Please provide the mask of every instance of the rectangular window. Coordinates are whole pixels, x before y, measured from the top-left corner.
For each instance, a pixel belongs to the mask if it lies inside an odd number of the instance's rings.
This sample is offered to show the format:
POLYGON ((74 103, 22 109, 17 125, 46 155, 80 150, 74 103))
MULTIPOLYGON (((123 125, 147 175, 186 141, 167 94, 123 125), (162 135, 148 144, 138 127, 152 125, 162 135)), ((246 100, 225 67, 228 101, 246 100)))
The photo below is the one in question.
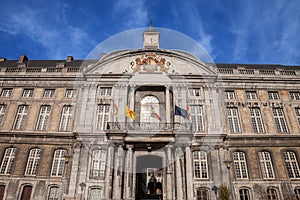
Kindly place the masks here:
POLYGON ((300 92, 292 92, 288 93, 290 94, 290 99, 293 100, 300 100, 300 92))
POLYGON ((227 115, 228 123, 230 131, 230 132, 234 133, 238 133, 242 131, 240 129, 240 125, 239 118, 238 109, 234 107, 228 107, 227 110, 227 115))
POLYGON ((201 92, 200 88, 189 88, 188 91, 189 91, 189 95, 192 97, 200 97, 201 96, 201 92))
POLYGON ((4 156, 2 160, 1 166, 0 169, 0 174, 5 175, 9 175, 13 172, 12 171, 15 161, 17 150, 16 148, 7 148, 5 151, 4 156))
POLYGON ((249 100, 256 100, 257 99, 257 95, 256 91, 246 91, 246 99, 249 100))
POLYGON ((250 200, 250 196, 249 191, 248 189, 241 189, 239 190, 240 200, 250 200))
POLYGON ((279 93, 276 91, 270 91, 269 90, 268 95, 269 100, 279 100, 280 98, 279 93))
POLYGON ((3 104, 0 104, 0 125, 3 123, 5 114, 6 113, 7 105, 3 104))
POLYGON ((262 133, 264 132, 264 128, 262 118, 261 113, 259 108, 249 108, 251 121, 253 129, 254 132, 257 133, 262 133))
POLYGON ((29 106, 27 105, 20 105, 18 108, 17 112, 13 126, 13 129, 18 130, 23 129, 25 127, 26 117, 27 119, 28 110, 29 106))
POLYGON ((51 106, 47 105, 43 105, 42 107, 41 105, 39 116, 38 115, 38 120, 36 126, 36 130, 45 130, 47 129, 50 118, 51 106))
POLYGON ((272 108, 272 111, 275 122, 277 129, 278 132, 281 133, 287 133, 288 131, 288 130, 286 122, 284 115, 284 112, 282 108, 272 108))
POLYGON ((100 90, 100 96, 111 96, 112 94, 112 87, 101 87, 100 90))
POLYGON ((278 200, 277 193, 276 189, 272 188, 268 188, 267 191, 267 199, 270 200, 278 200))
POLYGON ((247 167, 245 153, 241 152, 234 152, 233 155, 233 162, 235 171, 235 175, 237 179, 248 179, 248 176, 247 167))
POLYGON ((204 131, 203 108, 201 105, 191 105, 190 108, 190 114, 192 125, 193 132, 194 131, 198 132, 202 132, 204 131))
POLYGON ((91 190, 90 188, 89 195, 89 200, 97 200, 101 198, 101 189, 99 188, 92 188, 91 190))
POLYGON ((203 179, 207 179, 208 177, 208 172, 207 157, 207 153, 203 151, 195 151, 197 152, 193 152, 194 170, 194 177, 196 178, 203 179))
POLYGON ((59 131, 70 131, 72 122, 73 108, 73 106, 64 106, 62 110, 60 123, 59 127, 59 131))
POLYGON ((44 92, 43 97, 46 98, 50 98, 54 97, 55 91, 55 89, 45 89, 44 92))
POLYGON ((30 151, 26 167, 25 174, 26 175, 37 175, 38 171, 39 162, 41 154, 41 150, 39 149, 34 149, 30 150, 30 151))
POLYGON ((1 97, 10 97, 12 94, 13 89, 11 88, 3 88, 1 93, 1 97))
POLYGON ((24 89, 23 92, 22 97, 30 98, 33 97, 34 91, 34 89, 24 89))
POLYGON ((75 98, 77 95, 77 90, 75 89, 66 89, 65 96, 67 98, 75 98))
POLYGON ((59 200, 60 195, 60 191, 59 187, 55 186, 51 186, 53 187, 50 187, 48 200, 59 200))
POLYGON ((53 164, 52 162, 51 176, 63 176, 64 169, 65 165, 65 160, 66 150, 65 150, 59 149, 61 150, 56 150, 54 153, 53 164))
POLYGON ((230 100, 235 99, 235 92, 233 91, 225 91, 224 94, 224 98, 230 100))
POLYGON ((97 122, 97 130, 106 130, 107 128, 107 123, 109 119, 110 113, 110 105, 105 104, 101 104, 99 105, 98 105, 97 122))
POLYGON ((295 112, 298 123, 299 127, 300 125, 300 108, 295 108, 295 112))
POLYGON ((262 173, 263 180, 264 179, 273 179, 275 178, 274 173, 273 166, 270 153, 265 151, 263 151, 258 153, 260 165, 262 173))

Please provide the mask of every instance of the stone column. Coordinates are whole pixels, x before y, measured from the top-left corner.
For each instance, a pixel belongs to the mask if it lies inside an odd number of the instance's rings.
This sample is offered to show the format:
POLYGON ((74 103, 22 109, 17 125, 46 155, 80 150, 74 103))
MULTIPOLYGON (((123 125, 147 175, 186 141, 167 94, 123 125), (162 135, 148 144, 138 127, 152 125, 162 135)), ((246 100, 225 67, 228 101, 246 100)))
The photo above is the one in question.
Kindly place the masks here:
POLYGON ((166 152, 167 162, 167 190, 166 192, 167 200, 169 200, 173 199, 173 181, 172 174, 173 176, 172 171, 173 173, 172 167, 172 163, 173 165, 172 160, 172 145, 167 145, 166 148, 167 148, 166 152))
POLYGON ((186 156, 186 183, 187 199, 189 200, 193 200, 193 192, 194 194, 193 187, 193 177, 192 164, 192 160, 191 151, 189 146, 186 146, 185 150, 186 156))
POLYGON ((81 145, 80 143, 76 143, 74 146, 72 162, 72 165, 70 177, 70 183, 69 190, 68 194, 73 195, 75 199, 77 194, 76 188, 78 185, 79 184, 77 180, 79 167, 80 159, 80 155, 81 145))
POLYGON ((184 199, 183 196, 183 189, 182 178, 181 163, 180 159, 182 158, 182 150, 180 146, 177 146, 176 151, 175 159, 176 171, 176 190, 177 196, 176 194, 176 199, 184 199))
POLYGON ((111 198, 112 180, 112 175, 113 177, 112 171, 113 173, 114 159, 114 145, 112 144, 110 144, 108 148, 107 156, 106 160, 106 164, 105 175, 106 176, 105 181, 104 195, 104 199, 108 199, 107 200, 111 198))
POLYGON ((133 182, 133 163, 132 159, 133 155, 133 150, 132 150, 134 146, 132 145, 126 145, 127 151, 126 159, 125 163, 125 167, 124 172, 125 170, 124 179, 124 199, 127 200, 132 198, 133 182))
POLYGON ((124 189, 121 187, 122 183, 123 165, 123 149, 122 145, 119 145, 117 152, 117 156, 115 158, 114 169, 114 173, 113 190, 113 199, 116 200, 120 200, 121 198, 122 191, 120 190, 124 189))
POLYGON ((165 89, 166 97, 166 122, 167 124, 171 123, 171 119, 170 115, 171 113, 171 109, 170 94, 170 86, 167 85, 165 89))

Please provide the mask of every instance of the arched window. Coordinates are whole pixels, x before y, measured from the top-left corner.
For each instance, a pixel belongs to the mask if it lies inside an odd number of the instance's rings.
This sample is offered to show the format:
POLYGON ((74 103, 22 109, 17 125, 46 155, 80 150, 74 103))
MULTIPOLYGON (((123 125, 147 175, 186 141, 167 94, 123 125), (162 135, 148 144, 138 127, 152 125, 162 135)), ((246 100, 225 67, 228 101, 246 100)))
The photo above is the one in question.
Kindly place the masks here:
POLYGON ((197 191, 197 200, 208 200, 209 199, 208 190, 205 188, 198 188, 197 191))
POLYGON ((12 173, 12 171, 15 161, 16 156, 17 148, 7 148, 5 151, 4 156, 2 160, 2 161, 0 169, 0 174, 4 175, 8 175, 12 173))
POLYGON ((5 185, 0 185, 0 200, 3 200, 4 198, 5 189, 5 185))
POLYGON ((208 178, 208 172, 207 157, 207 153, 203 151, 196 151, 194 152, 193 152, 194 170, 194 176, 195 178, 206 179, 208 178))
POLYGON ((65 165, 65 160, 66 150, 61 149, 54 151, 54 156, 52 165, 51 176, 63 176, 64 169, 65 165))
POLYGON ((265 179, 273 179, 275 178, 274 173, 273 166, 270 153, 266 151, 262 151, 258 153, 260 165, 262 173, 262 177, 265 179))
POLYGON ((91 176, 94 177, 104 177, 105 173, 106 155, 106 151, 102 150, 94 150, 92 153, 91 171, 91 176))
POLYGON ((244 189, 240 189, 239 192, 240 200, 250 200, 251 198, 250 199, 250 194, 249 189, 243 188, 244 189))
POLYGON ((233 162, 235 171, 235 175, 237 179, 247 179, 248 177, 247 166, 245 153, 243 152, 234 152, 233 155, 233 162))
POLYGON ((286 168, 288 172, 289 177, 292 178, 300 178, 300 174, 299 167, 296 155, 294 152, 290 151, 285 151, 283 154, 286 166, 286 168))
POLYGON ((89 192, 89 198, 87 199, 92 200, 100 200, 101 198, 101 188, 91 188, 89 192))
POLYGON ((277 192, 275 188, 267 188, 267 199, 270 200, 278 200, 278 196, 277 192))
POLYGON ((60 195, 60 190, 58 186, 51 186, 49 192, 48 196, 48 200, 58 200, 60 195))
POLYGON ((145 96, 141 101, 141 109, 140 118, 140 122, 145 123, 155 123, 159 122, 158 116, 159 116, 159 101, 155 96, 145 96), (158 115, 155 115, 156 112, 158 115))
POLYGON ((32 186, 28 185, 25 185, 23 188, 21 196, 21 200, 30 200, 32 191, 32 186))
POLYGON ((27 164, 25 172, 25 175, 37 175, 38 172, 39 162, 41 154, 41 149, 35 148, 36 149, 31 149, 29 153, 29 158, 28 156, 27 164))

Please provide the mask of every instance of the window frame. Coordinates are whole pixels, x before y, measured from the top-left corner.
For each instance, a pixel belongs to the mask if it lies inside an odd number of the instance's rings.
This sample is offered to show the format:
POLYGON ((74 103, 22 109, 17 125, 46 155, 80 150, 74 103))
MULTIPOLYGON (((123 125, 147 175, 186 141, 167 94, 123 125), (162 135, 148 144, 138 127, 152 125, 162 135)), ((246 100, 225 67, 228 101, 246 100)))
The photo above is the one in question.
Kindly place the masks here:
POLYGON ((285 164, 285 168, 288 176, 290 179, 300 179, 300 175, 299 160, 297 155, 294 151, 288 150, 284 151, 283 152, 283 160, 285 164), (288 154, 287 156, 284 154, 288 154), (288 159, 285 158, 288 157, 288 159), (294 158, 291 158, 292 157, 294 158))
POLYGON ((113 92, 113 87, 100 87, 99 90, 99 96, 104 97, 108 97, 112 96, 113 92))
POLYGON ((8 106, 7 104, 0 104, 0 126, 3 124, 5 117, 8 106))
POLYGON ((196 199, 199 200, 209 200, 210 198, 209 193, 209 189, 204 187, 199 187, 197 188, 196 189, 196 199), (203 191, 204 193, 205 196, 203 196, 203 191), (199 194, 200 192, 200 196, 199 194))
POLYGON ((12 174, 12 173, 14 169, 15 164, 18 151, 19 150, 15 147, 9 147, 5 149, 2 159, 0 167, 0 174, 3 175, 8 175, 12 174), (12 150, 9 152, 7 151, 12 150), (1 172, 4 171, 3 173, 1 172), (7 155, 8 154, 10 155, 7 155))
POLYGON ((284 109, 279 107, 273 107, 271 108, 273 119, 274 119, 274 123, 278 133, 289 133, 289 130, 287 122, 285 115, 284 109))
POLYGON ((53 158, 51 168, 50 176, 53 177, 61 177, 63 176, 66 165, 66 160, 65 156, 67 155, 67 150, 63 149, 56 149, 53 153, 53 158))
POLYGON ((242 151, 235 151, 232 153, 234 172, 235 178, 241 180, 248 180, 249 178, 248 167, 246 153, 242 151), (243 159, 241 159, 241 155, 243 155, 243 159), (237 156, 234 155, 237 154, 237 156), (234 159, 237 158, 239 159, 234 159))
POLYGON ((48 130, 47 129, 50 122, 51 116, 52 107, 49 105, 41 105, 40 108, 38 116, 36 123, 35 130, 42 131, 48 130), (44 111, 41 109, 45 108, 45 110, 44 111))
POLYGON ((240 133, 242 132, 241 127, 240 118, 239 109, 236 107, 226 107, 226 114, 228 126, 230 133, 240 133), (233 110, 235 110, 236 114, 235 116, 233 110), (230 110, 230 114, 229 116, 229 112, 230 110))
POLYGON ((200 150, 198 151, 194 151, 192 157, 193 155, 193 171, 194 179, 199 180, 208 180, 210 176, 209 175, 208 157, 207 152, 200 150))
POLYGON ((34 94, 34 88, 24 88, 22 93, 22 97, 25 98, 33 98, 34 94))
POLYGON ((39 167, 41 158, 42 150, 39 148, 32 148, 34 149, 30 149, 27 160, 27 162, 24 175, 27 176, 37 176, 39 172, 39 167), (32 153, 31 154, 32 150, 34 155, 31 155, 32 153), (36 151, 38 152, 35 152, 36 151))
POLYGON ((96 124, 96 130, 107 130, 107 123, 109 122, 111 114, 111 105, 109 104, 99 104, 97 105, 97 109, 96 124))
POLYGON ((76 89, 67 89, 66 88, 64 97, 67 98, 76 98, 77 96, 78 90, 76 89))
POLYGON ((245 91, 246 99, 247 100, 257 100, 258 98, 257 91, 245 91))
POLYGON ((61 132, 67 132, 71 131, 73 123, 74 107, 73 105, 64 105, 61 110, 61 116, 59 125, 58 130, 61 132), (65 112, 67 113, 64 113, 65 112))
POLYGON ((190 107, 189 113, 190 115, 190 119, 192 123, 192 127, 193 131, 198 132, 203 132, 205 131, 204 118, 204 109, 202 105, 192 105, 188 106, 190 107))
POLYGON ((92 194, 92 190, 99 190, 100 194, 100 200, 102 198, 103 194, 103 188, 101 187, 95 186, 91 186, 90 188, 89 186, 88 195, 88 199, 91 200, 98 200, 99 198, 99 196, 95 196, 97 197, 95 198, 91 196, 92 194))
POLYGON ((278 189, 273 187, 268 187, 266 190, 266 195, 268 200, 279 200, 278 189), (275 199, 273 196, 275 193, 275 199), (270 199, 270 195, 272 195, 271 197, 270 199), (269 193, 270 192, 272 193, 269 193))
POLYGON ((224 94, 224 99, 228 100, 232 100, 236 99, 236 95, 234 90, 225 90, 223 96, 224 94))
POLYGON ((61 192, 60 189, 61 188, 57 185, 50 185, 49 188, 48 193, 47 200, 59 200, 61 192), (52 189, 54 188, 57 189, 57 193, 55 193, 55 197, 51 197, 51 193, 52 195, 51 190, 52 189))
POLYGON ((280 95, 278 91, 268 91, 268 99, 271 100, 275 101, 280 100, 280 95))
POLYGON ((268 151, 263 150, 258 152, 258 159, 261 172, 261 175, 264 180, 272 180, 276 178, 275 175, 273 160, 270 152, 268 151))
POLYGON ((261 109, 258 107, 249 107, 249 111, 252 127, 254 133, 265 133, 265 129, 262 115, 261 109))
POLYGON ((14 122, 12 128, 14 130, 23 130, 25 127, 26 123, 29 110, 29 105, 23 104, 24 105, 19 105, 17 109, 16 116, 15 114, 14 122))
POLYGON ((3 88, 0 95, 2 97, 11 97, 13 93, 13 88, 3 88))
POLYGON ((300 92, 298 91, 291 91, 289 92, 290 100, 295 101, 299 101, 300 99, 300 92))
POLYGON ((43 98, 53 98, 55 95, 55 91, 57 90, 53 89, 44 89, 43 98))
POLYGON ((245 188, 243 187, 239 189, 239 199, 242 200, 251 200, 252 199, 251 196, 251 192, 249 188, 245 188), (246 196, 247 194, 247 198, 246 196), (245 192, 246 191, 248 192, 245 192))
POLYGON ((94 149, 91 154, 90 171, 90 177, 93 178, 105 178, 106 163, 107 157, 107 151, 103 149, 94 149), (99 156, 95 155, 98 151, 99 156))

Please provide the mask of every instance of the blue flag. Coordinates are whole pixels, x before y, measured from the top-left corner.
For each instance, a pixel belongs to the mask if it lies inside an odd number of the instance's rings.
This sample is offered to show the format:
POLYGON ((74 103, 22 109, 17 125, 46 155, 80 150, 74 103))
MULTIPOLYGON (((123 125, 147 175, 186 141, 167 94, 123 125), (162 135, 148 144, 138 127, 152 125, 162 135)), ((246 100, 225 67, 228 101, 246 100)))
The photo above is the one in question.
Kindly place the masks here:
POLYGON ((189 114, 187 110, 184 109, 179 107, 180 106, 175 105, 175 113, 173 114, 181 116, 186 119, 187 117, 188 119, 189 114))

